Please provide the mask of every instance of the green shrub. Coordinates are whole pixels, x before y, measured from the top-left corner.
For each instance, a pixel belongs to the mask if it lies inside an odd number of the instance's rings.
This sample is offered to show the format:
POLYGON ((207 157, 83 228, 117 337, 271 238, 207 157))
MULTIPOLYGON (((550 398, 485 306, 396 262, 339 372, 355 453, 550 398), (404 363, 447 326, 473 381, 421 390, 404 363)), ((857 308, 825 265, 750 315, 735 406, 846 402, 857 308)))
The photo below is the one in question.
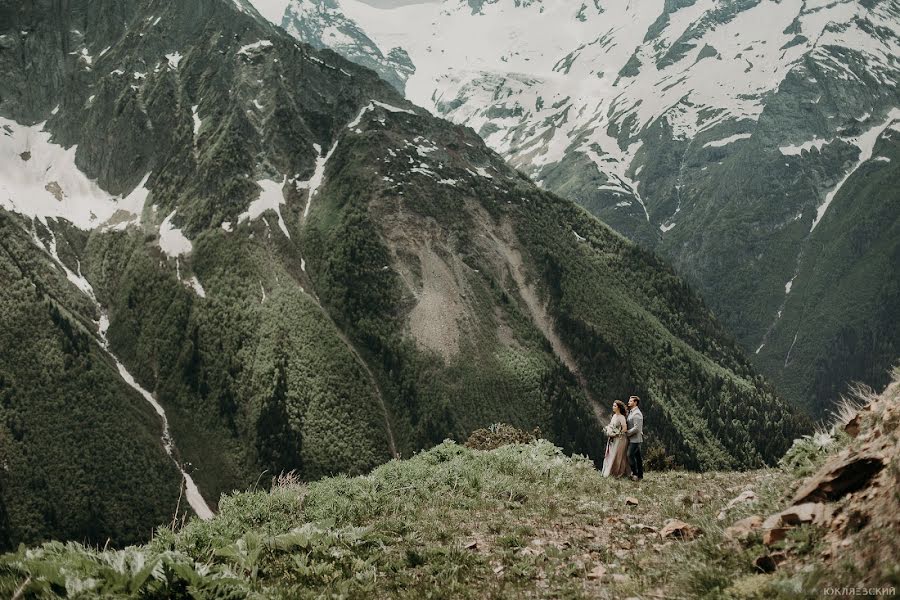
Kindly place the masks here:
POLYGON ((667 471, 681 468, 674 456, 668 454, 666 450, 657 440, 648 444, 643 454, 645 469, 649 471, 667 471))
POLYGON ((473 431, 465 443, 465 447, 476 450, 492 450, 509 444, 526 444, 541 438, 540 428, 535 428, 530 433, 504 423, 496 423, 485 429, 484 428, 473 431))

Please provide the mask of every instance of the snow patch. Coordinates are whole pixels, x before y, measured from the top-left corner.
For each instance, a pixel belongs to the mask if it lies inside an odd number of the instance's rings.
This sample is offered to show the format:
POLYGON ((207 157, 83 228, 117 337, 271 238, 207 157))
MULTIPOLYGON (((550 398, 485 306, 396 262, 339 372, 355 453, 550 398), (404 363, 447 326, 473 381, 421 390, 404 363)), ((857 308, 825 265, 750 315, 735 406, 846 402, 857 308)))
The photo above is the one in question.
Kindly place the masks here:
POLYGON ((189 287, 201 298, 206 298, 206 293, 197 276, 193 275, 188 281, 189 287))
POLYGON ((871 158, 875 144, 883 132, 894 125, 896 121, 900 120, 900 109, 893 108, 883 123, 876 125, 859 136, 848 140, 859 148, 860 152, 858 160, 838 183, 826 196, 825 200, 817 209, 817 213, 810 230, 811 233, 819 223, 837 194, 845 183, 856 171, 860 166, 871 158))
POLYGON ((237 55, 249 56, 252 53, 258 50, 265 48, 272 47, 273 43, 269 40, 261 40, 256 42, 243 46, 237 51, 237 55))
POLYGON ((173 69, 177 70, 179 64, 183 57, 180 53, 176 51, 176 52, 170 54, 166 54, 165 57, 167 59, 169 66, 173 69))
MULTIPOLYGON (((308 189, 307 202, 303 214, 303 220, 305 221, 309 214, 313 199, 322 183, 324 179, 326 166, 328 161, 338 146, 337 139, 326 155, 322 156, 321 151, 321 146, 315 143, 314 147, 320 155, 316 161, 314 173, 308 181, 302 182, 296 182, 297 189, 308 189)), ((357 117, 358 121, 366 109, 364 108, 357 117)))
POLYGON ((253 5, 264 18, 273 23, 280 26, 288 6, 292 0, 253 0, 253 5))
POLYGON ((67 149, 51 142, 51 134, 43 130, 44 122, 28 127, 0 117, 0 130, 6 133, 0 136, 0 205, 10 211, 41 220, 62 218, 81 229, 92 229, 105 226, 116 227, 138 221, 149 192, 145 187, 149 175, 125 198, 115 197, 105 191, 94 181, 81 172, 75 164, 76 146, 67 149))
POLYGON ((238 217, 238 224, 247 220, 254 220, 258 218, 268 210, 274 211, 278 218, 278 223, 280 228, 287 238, 291 238, 290 234, 287 228, 281 212, 281 205, 285 203, 283 188, 287 178, 285 176, 280 183, 272 180, 261 180, 256 182, 261 188, 259 197, 251 203, 247 210, 238 217))
POLYGON ((170 257, 176 258, 180 256, 189 254, 192 250, 192 242, 184 235, 182 231, 174 226, 172 221, 175 216, 177 211, 173 210, 160 225, 159 232, 159 246, 164 253, 170 257))
POLYGON ((151 393, 138 384, 136 380, 117 357, 113 354, 104 335, 102 335, 103 347, 116 364, 120 377, 131 387, 135 390, 153 407, 163 424, 163 431, 162 440, 166 452, 175 464, 181 473, 185 483, 185 494, 189 504, 196 514, 203 520, 210 520, 214 515, 190 475, 185 472, 182 466, 176 459, 174 455, 174 443, 172 439, 166 414, 163 408, 151 393))
POLYGON ((357 115, 355 119, 350 122, 347 126, 347 128, 353 130, 359 126, 364 115, 368 112, 374 110, 376 106, 393 113, 404 113, 414 115, 414 111, 397 107, 386 103, 375 100, 371 100, 369 104, 363 107, 357 115))
POLYGON ((799 156, 804 151, 808 151, 814 148, 820 151, 823 146, 829 144, 832 140, 827 140, 816 137, 811 140, 798 145, 788 145, 779 147, 780 154, 787 156, 799 156))
POLYGON ((192 106, 193 127, 193 131, 195 138, 199 131, 202 125, 202 121, 198 113, 199 105, 192 106))
POLYGON ((50 255, 56 265, 62 269, 68 280, 87 296, 95 301, 95 295, 92 286, 88 281, 81 273, 80 262, 77 262, 78 273, 74 272, 65 265, 59 256, 57 248, 57 241, 54 232, 46 220, 40 219, 46 228, 50 237, 49 243, 45 244, 38 236, 36 231, 36 227, 33 219, 31 233, 33 241, 50 255))
POLYGON ((718 140, 708 142, 703 145, 704 148, 709 147, 722 147, 743 139, 747 139, 752 137, 752 133, 740 133, 718 140))

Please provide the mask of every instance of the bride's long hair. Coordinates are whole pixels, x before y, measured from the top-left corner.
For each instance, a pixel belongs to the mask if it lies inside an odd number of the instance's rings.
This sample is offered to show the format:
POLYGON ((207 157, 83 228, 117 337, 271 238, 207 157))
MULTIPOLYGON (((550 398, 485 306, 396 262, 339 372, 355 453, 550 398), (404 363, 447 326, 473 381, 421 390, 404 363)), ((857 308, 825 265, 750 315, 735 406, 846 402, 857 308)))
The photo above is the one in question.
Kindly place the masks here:
POLYGON ((615 400, 614 405, 618 407, 619 411, 619 413, 623 416, 627 416, 628 412, 628 410, 624 402, 620 400, 615 400))

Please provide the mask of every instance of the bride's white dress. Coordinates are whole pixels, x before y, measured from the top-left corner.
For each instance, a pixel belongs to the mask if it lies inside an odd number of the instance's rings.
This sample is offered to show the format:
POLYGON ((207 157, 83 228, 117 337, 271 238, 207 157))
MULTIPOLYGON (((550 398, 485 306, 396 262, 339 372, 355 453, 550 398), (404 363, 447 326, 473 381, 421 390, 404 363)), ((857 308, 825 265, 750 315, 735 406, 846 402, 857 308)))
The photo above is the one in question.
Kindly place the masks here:
POLYGON ((624 434, 613 437, 613 435, 627 429, 626 419, 623 415, 615 414, 606 428, 606 433, 610 436, 607 443, 602 472, 603 477, 618 477, 630 475, 630 467, 627 458, 627 453, 628 439, 624 434))

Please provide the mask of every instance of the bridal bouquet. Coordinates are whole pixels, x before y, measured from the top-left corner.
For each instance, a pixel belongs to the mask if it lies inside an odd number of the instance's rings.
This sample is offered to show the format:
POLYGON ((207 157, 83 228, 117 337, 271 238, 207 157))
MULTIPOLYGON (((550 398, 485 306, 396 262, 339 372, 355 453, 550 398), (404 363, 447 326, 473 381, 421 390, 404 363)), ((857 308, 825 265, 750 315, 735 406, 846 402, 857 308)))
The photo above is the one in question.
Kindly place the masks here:
POLYGON ((613 438, 618 437, 625 434, 619 427, 615 427, 610 424, 606 426, 604 431, 607 436, 613 438))

